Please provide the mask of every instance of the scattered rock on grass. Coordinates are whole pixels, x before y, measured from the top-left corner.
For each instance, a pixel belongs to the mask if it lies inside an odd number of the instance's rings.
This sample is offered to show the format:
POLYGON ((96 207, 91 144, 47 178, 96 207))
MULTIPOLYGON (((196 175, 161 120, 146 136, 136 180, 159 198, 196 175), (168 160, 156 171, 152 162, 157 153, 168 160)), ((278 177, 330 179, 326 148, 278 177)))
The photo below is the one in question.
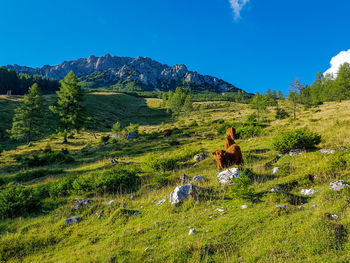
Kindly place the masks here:
POLYGON ((276 175, 277 173, 280 169, 279 167, 274 167, 272 173, 272 175, 276 175))
POLYGON ((225 212, 223 211, 225 210, 218 208, 216 209, 214 210, 216 211, 221 212, 225 212))
POLYGON ((189 231, 188 235, 191 235, 196 233, 196 230, 193 228, 192 227, 189 231))
POLYGON ((276 205, 276 207, 281 209, 285 209, 288 207, 285 205, 276 205))
POLYGON ((346 187, 349 187, 350 185, 348 184, 343 180, 339 180, 335 182, 331 182, 330 185, 330 189, 335 191, 339 191, 346 187))
POLYGON ((239 208, 242 209, 246 209, 247 207, 247 205, 243 205, 239 208))
POLYGON ((295 156, 300 155, 305 152, 306 152, 305 149, 292 149, 294 150, 290 150, 289 155, 290 156, 295 156))
POLYGON ((78 222, 82 219, 81 218, 77 216, 73 216, 75 217, 65 219, 65 223, 66 225, 70 224, 74 222, 78 222))
POLYGON ((347 148, 345 147, 340 147, 339 150, 342 151, 347 151, 347 148))
POLYGON ((92 200, 87 199, 83 198, 78 198, 74 199, 74 201, 75 205, 74 205, 73 209, 77 209, 84 206, 88 205, 92 203, 92 200))
POLYGON ((335 214, 331 214, 330 217, 330 219, 335 220, 336 220, 340 217, 339 216, 335 214))
POLYGON ((320 152, 324 154, 333 154, 336 152, 334 150, 330 149, 321 149, 320 152))
POLYGON ((105 204, 107 205, 111 205, 116 201, 114 200, 110 200, 110 201, 105 204))
POLYGON ((131 139, 139 137, 138 133, 136 132, 132 132, 127 135, 127 139, 131 139))
POLYGON ((136 216, 140 215, 142 213, 138 211, 136 211, 136 213, 135 211, 133 215, 136 216))
POLYGON ((195 175, 192 179, 193 181, 198 182, 202 181, 206 178, 204 176, 198 175, 196 177, 195 175))
POLYGON ((301 190, 301 194, 307 196, 313 195, 313 194, 317 191, 311 188, 309 189, 303 189, 301 190))
POLYGON ((193 159, 194 159, 195 162, 198 162, 202 161, 206 159, 206 156, 204 155, 195 155, 193 159))
POLYGON ((157 206, 158 206, 162 204, 166 201, 166 198, 165 198, 161 200, 157 203, 156 207, 157 206))
POLYGON ((179 186, 175 188, 173 192, 170 193, 170 201, 172 205, 177 204, 183 201, 189 197, 191 195, 196 200, 198 196, 198 191, 196 186, 190 184, 186 184, 186 185, 179 186), (191 193, 191 188, 193 189, 193 193, 191 193))
POLYGON ((237 168, 231 168, 219 173, 217 176, 218 179, 221 184, 225 184, 232 185, 231 179, 236 178, 240 178, 241 176, 241 171, 237 168))

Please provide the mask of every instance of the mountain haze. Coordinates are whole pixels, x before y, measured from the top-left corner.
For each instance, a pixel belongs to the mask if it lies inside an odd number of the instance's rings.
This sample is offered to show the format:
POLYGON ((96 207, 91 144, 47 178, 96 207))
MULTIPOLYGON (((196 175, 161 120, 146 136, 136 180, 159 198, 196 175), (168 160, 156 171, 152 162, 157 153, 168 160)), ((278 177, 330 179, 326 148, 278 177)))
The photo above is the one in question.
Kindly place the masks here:
POLYGON ((137 83, 145 90, 166 90, 173 89, 180 85, 185 85, 197 90, 208 90, 218 92, 232 91, 236 93, 239 89, 227 82, 218 78, 206 75, 202 75, 196 72, 188 70, 186 66, 182 64, 173 66, 166 65, 146 57, 140 57, 134 58, 113 56, 106 54, 105 56, 97 57, 92 55, 88 58, 82 58, 75 60, 67 61, 55 66, 46 65, 40 68, 34 68, 16 65, 11 65, 5 66, 9 69, 13 69, 22 74, 39 75, 46 78, 60 80, 64 78, 68 72, 72 70, 84 82, 87 87, 95 88, 100 87, 106 87, 118 84, 125 84, 131 82, 137 83))

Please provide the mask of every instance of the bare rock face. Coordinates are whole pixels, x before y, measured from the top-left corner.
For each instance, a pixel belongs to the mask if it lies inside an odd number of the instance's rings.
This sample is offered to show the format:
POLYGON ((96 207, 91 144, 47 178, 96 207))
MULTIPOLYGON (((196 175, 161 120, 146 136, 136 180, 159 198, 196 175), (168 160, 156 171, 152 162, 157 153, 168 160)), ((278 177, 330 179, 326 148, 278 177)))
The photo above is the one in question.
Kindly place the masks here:
POLYGON ((105 56, 97 57, 92 55, 88 58, 82 58, 75 60, 67 61, 55 66, 46 65, 40 68, 33 68, 16 65, 8 65, 7 68, 15 70, 19 73, 33 75, 39 75, 46 78, 60 80, 64 78, 71 69, 82 81, 95 81, 97 74, 102 86, 111 85, 125 81, 133 81, 141 83, 146 86, 151 90, 169 90, 169 88, 174 88, 186 82, 198 90, 212 90, 217 92, 232 91, 239 91, 236 87, 229 83, 215 77, 200 74, 193 71, 189 71, 185 65, 181 65, 169 66, 146 57, 140 57, 134 58, 113 56, 106 54, 105 56))

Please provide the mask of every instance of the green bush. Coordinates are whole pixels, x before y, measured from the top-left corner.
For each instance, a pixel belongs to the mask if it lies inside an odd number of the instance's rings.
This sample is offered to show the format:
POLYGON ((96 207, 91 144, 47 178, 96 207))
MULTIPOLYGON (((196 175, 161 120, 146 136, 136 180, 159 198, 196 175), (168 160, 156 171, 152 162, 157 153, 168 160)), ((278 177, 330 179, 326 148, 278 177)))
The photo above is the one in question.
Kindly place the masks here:
POLYGON ((31 180, 49 175, 53 175, 63 173, 63 169, 37 169, 33 170, 27 171, 17 173, 14 177, 14 179, 15 181, 26 182, 31 180))
POLYGON ((171 181, 169 177, 171 175, 168 173, 160 173, 156 174, 152 179, 154 180, 152 180, 152 184, 157 187, 162 187, 168 185, 170 181, 171 181))
POLYGON ((281 153, 285 153, 293 149, 302 148, 313 148, 318 144, 321 142, 321 136, 316 133, 310 131, 305 129, 298 129, 296 130, 290 131, 277 136, 273 139, 273 143, 272 146, 274 150, 276 150, 281 153))
POLYGON ((289 117, 289 115, 285 110, 281 108, 277 108, 275 118, 278 119, 285 119, 289 117))
POLYGON ((238 128, 236 131, 236 137, 241 139, 245 139, 250 138, 255 136, 259 136, 263 134, 263 130, 262 130, 261 126, 247 125, 248 126, 243 126, 238 128))
POLYGON ((33 167, 46 165, 54 163, 58 163, 60 164, 65 163, 69 163, 74 162, 74 158, 70 156, 68 151, 67 149, 63 149, 59 152, 44 152, 44 150, 43 150, 38 153, 31 154, 33 155, 29 157, 26 157, 18 156, 14 158, 25 166, 29 167, 33 167))
POLYGON ((22 186, 16 186, 12 185, 5 189, 0 192, 0 218, 12 218, 17 216, 24 215, 37 211, 41 206, 41 198, 34 190, 30 188, 26 188, 22 186))
POLYGON ((125 193, 136 190, 139 186, 139 178, 134 170, 124 170, 115 169, 102 172, 96 172, 90 173, 84 176, 78 176, 74 175, 63 179, 57 182, 52 184, 49 189, 49 193, 51 197, 64 196, 88 193, 95 193, 99 194, 108 193, 125 193))
POLYGON ((143 166, 146 170, 159 171, 167 171, 175 169, 178 165, 178 162, 184 161, 189 159, 193 157, 198 151, 198 150, 187 147, 181 153, 177 154, 159 155, 152 153, 148 154, 146 157, 145 161, 143 162, 143 166))
POLYGON ((229 195, 231 198, 235 198, 240 199, 253 201, 255 198, 255 194, 256 196, 255 189, 250 185, 252 185, 252 181, 250 180, 248 176, 244 175, 243 177, 231 179, 233 184, 230 188, 229 191, 229 195))

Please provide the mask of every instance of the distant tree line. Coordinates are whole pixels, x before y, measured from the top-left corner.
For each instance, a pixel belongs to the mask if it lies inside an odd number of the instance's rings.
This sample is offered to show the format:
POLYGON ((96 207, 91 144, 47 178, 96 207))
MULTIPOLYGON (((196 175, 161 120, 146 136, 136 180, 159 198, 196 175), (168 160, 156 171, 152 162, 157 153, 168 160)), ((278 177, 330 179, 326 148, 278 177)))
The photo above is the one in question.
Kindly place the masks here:
POLYGON ((56 80, 42 78, 41 76, 35 75, 20 74, 13 70, 7 69, 4 67, 0 67, 0 94, 6 94, 11 89, 12 95, 21 95, 26 94, 31 86, 35 83, 40 87, 42 93, 46 94, 53 93, 59 88, 59 82, 56 80))
POLYGON ((315 106, 327 101, 338 101, 350 99, 350 63, 345 63, 340 66, 338 73, 334 76, 335 75, 329 74, 324 75, 318 71, 315 81, 310 86, 306 85, 304 86, 300 85, 297 93, 291 91, 289 95, 294 96, 295 94, 297 102, 307 106, 305 107, 315 106))

